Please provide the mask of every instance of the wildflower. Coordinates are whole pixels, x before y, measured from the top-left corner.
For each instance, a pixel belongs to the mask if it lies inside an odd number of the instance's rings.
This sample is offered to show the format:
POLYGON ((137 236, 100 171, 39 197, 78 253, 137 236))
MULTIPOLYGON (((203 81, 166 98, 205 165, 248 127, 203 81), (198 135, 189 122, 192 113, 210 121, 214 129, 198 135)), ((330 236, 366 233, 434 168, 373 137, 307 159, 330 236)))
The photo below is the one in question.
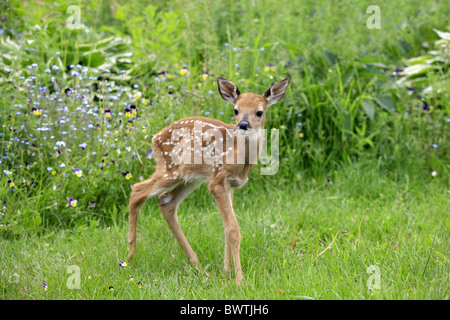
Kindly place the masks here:
POLYGON ((47 291, 47 285, 44 281, 42 284, 44 291, 47 291))
POLYGON ((153 151, 149 150, 147 152, 147 159, 152 159, 152 152, 153 151))
POLYGON ((158 71, 158 74, 159 78, 163 79, 164 78, 166 77, 166 71, 158 71))
POLYGON ((207 79, 209 75, 207 71, 202 75, 202 77, 205 81, 207 79))
POLYGON ((131 151, 131 147, 128 145, 126 145, 125 148, 129 153, 131 151))
POLYGON ((180 74, 183 76, 187 74, 188 72, 187 68, 185 67, 184 67, 180 70, 180 74))
POLYGON ((36 108, 32 108, 32 112, 34 116, 35 115, 37 116, 42 115, 42 111, 43 111, 41 108, 37 109, 36 108))
POLYGON ((404 74, 403 71, 403 70, 397 68, 393 71, 393 75, 398 76, 402 76, 404 74))
POLYGON ((299 138, 303 138, 304 137, 304 133, 302 132, 299 133, 299 138))
POLYGON ((407 91, 408 95, 411 95, 415 93, 413 92, 415 92, 413 88, 408 88, 407 91))
POLYGON ((125 180, 130 180, 132 177, 131 173, 127 172, 122 172, 122 175, 127 179, 125 180))
POLYGON ((128 108, 127 107, 124 111, 125 115, 125 117, 130 118, 131 116, 131 110, 128 108))
POLYGON ((438 145, 436 144, 432 144, 433 149, 434 148, 438 148, 438 145))
POLYGON ((69 206, 76 207, 77 205, 77 200, 73 199, 75 198, 70 198, 69 201, 69 206))
POLYGON ((422 105, 422 110, 424 110, 424 111, 429 109, 429 107, 427 103, 424 103, 423 107, 422 105))
POLYGON ((129 281, 132 282, 134 282, 134 280, 133 276, 130 276, 130 277, 129 281))
POLYGON ((90 206, 91 210, 92 209, 96 208, 96 202, 94 201, 90 201, 91 208, 90 206))
POLYGON ((81 177, 82 175, 82 170, 78 168, 77 168, 73 170, 74 174, 78 177, 81 177))
POLYGON ((140 281, 137 283, 139 289, 143 288, 142 287, 142 285, 140 281))
POLYGON ((109 290, 112 291, 114 290, 114 287, 113 286, 109 286, 109 290))
POLYGON ((8 180, 8 184, 11 189, 13 189, 15 186, 14 182, 12 180, 8 180))
POLYGON ((78 147, 83 148, 81 149, 85 150, 87 146, 87 143, 81 143, 83 144, 79 144, 78 147))
POLYGON ((132 104, 132 105, 129 106, 130 109, 132 114, 136 116, 137 114, 137 110, 136 106, 132 104))
POLYGON ((275 72, 276 70, 276 66, 272 64, 268 64, 270 65, 265 66, 264 71, 266 72, 270 71, 275 72))
POLYGON ((104 113, 106 118, 110 118, 111 116, 111 110, 110 109, 106 109, 105 111, 104 109, 104 113))
POLYGON ((66 143, 63 141, 57 141, 56 144, 57 145, 55 146, 66 147, 66 143))
POLYGON ((137 91, 134 95, 134 99, 136 100, 139 100, 141 98, 142 94, 139 90, 138 93, 137 91))
POLYGON ((119 265, 121 267, 127 267, 127 263, 125 262, 120 262, 119 265))
POLYGON ((436 171, 432 171, 431 175, 434 177, 438 176, 437 175, 437 172, 436 171))

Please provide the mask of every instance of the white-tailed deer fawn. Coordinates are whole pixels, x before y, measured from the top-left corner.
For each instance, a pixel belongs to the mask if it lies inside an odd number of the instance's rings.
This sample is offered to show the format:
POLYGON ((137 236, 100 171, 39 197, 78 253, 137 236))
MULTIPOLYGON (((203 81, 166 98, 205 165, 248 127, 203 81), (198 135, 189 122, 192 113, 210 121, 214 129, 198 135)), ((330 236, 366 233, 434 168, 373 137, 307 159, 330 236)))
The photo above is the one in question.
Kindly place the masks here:
POLYGON ((232 197, 234 188, 243 186, 248 180, 248 175, 256 162, 252 160, 252 153, 257 156, 261 153, 261 132, 264 126, 266 112, 269 106, 278 102, 283 98, 290 80, 287 78, 274 84, 262 95, 251 93, 241 93, 236 85, 230 81, 219 77, 217 80, 219 93, 224 100, 234 105, 236 125, 224 123, 218 120, 201 117, 191 117, 182 119, 171 124, 162 130, 152 138, 153 152, 156 162, 156 169, 150 179, 133 185, 129 205, 129 259, 136 251, 136 236, 138 216, 140 208, 147 199, 158 195, 159 208, 178 242, 191 263, 200 268, 200 263, 182 231, 177 218, 177 209, 180 202, 202 183, 209 182, 208 191, 213 194, 222 217, 225 235, 224 270, 228 274, 232 266, 233 258, 236 275, 236 281, 239 285, 243 278, 240 260, 240 248, 241 234, 233 208, 232 197))

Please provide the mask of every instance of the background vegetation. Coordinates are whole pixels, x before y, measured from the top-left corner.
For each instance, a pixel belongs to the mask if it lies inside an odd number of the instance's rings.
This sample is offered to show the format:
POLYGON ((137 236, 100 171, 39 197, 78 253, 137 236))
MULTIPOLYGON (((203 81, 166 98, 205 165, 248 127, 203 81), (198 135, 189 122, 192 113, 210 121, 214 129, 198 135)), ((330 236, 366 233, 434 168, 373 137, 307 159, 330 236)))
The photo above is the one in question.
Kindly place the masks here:
POLYGON ((127 205, 131 184, 150 176, 155 163, 151 151, 150 137, 175 119, 198 114, 232 123, 232 108, 218 96, 215 79, 218 75, 234 81, 242 92, 264 92, 272 83, 289 76, 292 82, 284 101, 270 108, 266 127, 280 129, 280 170, 275 176, 260 176, 258 168, 250 176, 251 183, 236 193, 236 208, 243 235, 244 273, 249 274, 246 290, 236 293, 235 288, 219 291, 223 239, 220 218, 211 198, 202 187, 180 209, 181 223, 199 256, 212 262, 200 275, 186 269, 181 252, 151 201, 141 213, 140 240, 148 259, 141 258, 139 273, 149 286, 138 294, 116 285, 115 298, 299 298, 372 298, 366 287, 366 266, 374 264, 391 267, 388 284, 376 298, 448 298, 448 262, 450 138, 449 22, 450 6, 446 1, 376 1, 381 10, 381 29, 367 29, 369 1, 163 1, 140 2, 118 1, 24 1, 1 2, 0 27, 1 189, 0 227, 2 259, 1 293, 7 298, 110 298, 101 274, 84 272, 83 279, 98 279, 77 292, 65 289, 65 265, 78 264, 85 270, 99 265, 119 283, 126 278, 116 264, 126 258, 127 205), (337 238, 341 248, 329 254, 330 262, 314 258, 327 247, 338 230, 348 231, 337 238), (79 5, 83 29, 70 29, 66 23, 73 13, 67 11, 68 5, 79 5), (15 263, 20 276, 39 268, 21 289, 8 279, 15 263), (41 284, 51 278, 58 290, 44 296, 41 284), (59 263, 55 264, 53 249, 61 254, 59 263), (369 232, 359 233, 364 220, 369 232), (172 261, 164 246, 169 245, 172 261), (257 277, 266 273, 266 281, 257 277))

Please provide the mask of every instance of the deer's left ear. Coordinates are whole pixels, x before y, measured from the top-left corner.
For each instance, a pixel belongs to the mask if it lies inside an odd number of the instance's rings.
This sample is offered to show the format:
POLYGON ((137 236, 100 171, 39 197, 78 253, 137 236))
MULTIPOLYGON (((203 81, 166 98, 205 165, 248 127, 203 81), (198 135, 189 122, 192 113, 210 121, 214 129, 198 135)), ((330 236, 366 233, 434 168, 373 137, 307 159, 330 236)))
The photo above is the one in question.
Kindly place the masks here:
POLYGON ((266 91, 263 95, 263 97, 267 100, 268 106, 272 105, 282 100, 285 94, 286 89, 288 86, 290 82, 290 78, 285 78, 285 79, 272 85, 271 88, 266 91))

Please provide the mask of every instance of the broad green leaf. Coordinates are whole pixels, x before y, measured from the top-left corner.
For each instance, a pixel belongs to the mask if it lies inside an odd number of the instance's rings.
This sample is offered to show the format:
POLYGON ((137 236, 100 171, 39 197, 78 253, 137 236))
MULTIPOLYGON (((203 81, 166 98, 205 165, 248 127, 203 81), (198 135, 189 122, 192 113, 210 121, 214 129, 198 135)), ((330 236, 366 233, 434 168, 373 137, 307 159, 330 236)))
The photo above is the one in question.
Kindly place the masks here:
POLYGON ((446 40, 450 40, 450 34, 449 32, 445 32, 437 30, 438 29, 433 29, 434 33, 435 31, 439 37, 446 40))
POLYGON ((373 101, 368 99, 364 99, 361 104, 363 109, 370 120, 372 120, 374 119, 375 109, 376 107, 373 101))
POLYGON ((389 96, 381 96, 383 97, 379 97, 375 98, 375 99, 380 106, 384 109, 389 112, 392 112, 396 110, 395 106, 392 100, 389 96))

